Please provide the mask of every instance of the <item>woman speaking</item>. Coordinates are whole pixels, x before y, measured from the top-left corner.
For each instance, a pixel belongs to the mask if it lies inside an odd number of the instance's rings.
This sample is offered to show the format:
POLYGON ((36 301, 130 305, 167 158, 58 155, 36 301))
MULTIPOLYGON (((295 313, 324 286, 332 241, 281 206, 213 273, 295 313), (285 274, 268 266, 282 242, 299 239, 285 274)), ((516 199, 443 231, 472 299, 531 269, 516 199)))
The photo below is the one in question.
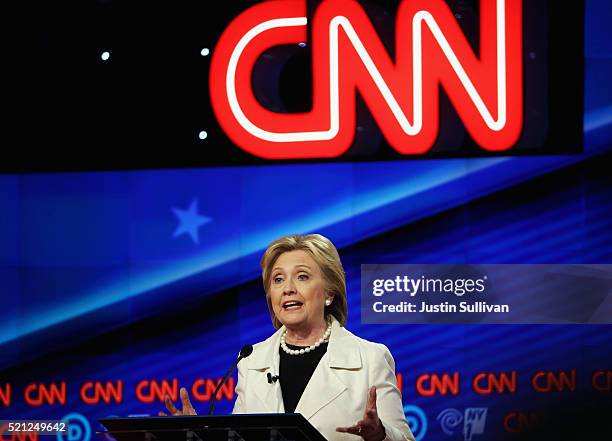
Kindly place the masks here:
MULTIPOLYGON (((404 415, 400 393, 396 382, 394 361, 386 346, 361 339, 345 329, 347 310, 345 274, 337 250, 327 238, 317 234, 283 237, 271 243, 261 259, 262 276, 272 323, 277 330, 270 338, 253 346, 253 353, 238 364, 237 399, 232 413, 300 413, 329 441, 356 440, 359 436, 367 441, 401 441, 414 440, 404 415)), ((173 415, 196 414, 185 391, 181 389, 183 410, 178 410, 167 397, 166 406, 173 415)))

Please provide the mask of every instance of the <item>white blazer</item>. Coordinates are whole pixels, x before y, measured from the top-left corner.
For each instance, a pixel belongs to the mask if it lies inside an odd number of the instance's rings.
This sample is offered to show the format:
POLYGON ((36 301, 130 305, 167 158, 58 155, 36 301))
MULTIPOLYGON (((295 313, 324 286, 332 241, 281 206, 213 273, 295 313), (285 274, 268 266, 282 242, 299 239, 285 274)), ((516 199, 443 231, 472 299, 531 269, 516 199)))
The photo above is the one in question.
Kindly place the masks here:
MULTIPOLYGON (((367 402, 369 388, 375 384, 377 393, 377 410, 386 432, 386 441, 414 441, 403 411, 400 391, 397 386, 394 360, 386 346, 359 338, 341 326, 337 320, 333 319, 328 349, 317 366, 294 411, 303 415, 328 441, 358 441, 360 437, 352 434, 336 432, 337 427, 354 425, 362 419, 367 402)), ((280 382, 268 383, 267 374, 279 375, 279 347, 283 326, 278 331, 265 341, 255 344, 253 353, 238 364, 237 399, 232 413, 285 413, 280 382)))

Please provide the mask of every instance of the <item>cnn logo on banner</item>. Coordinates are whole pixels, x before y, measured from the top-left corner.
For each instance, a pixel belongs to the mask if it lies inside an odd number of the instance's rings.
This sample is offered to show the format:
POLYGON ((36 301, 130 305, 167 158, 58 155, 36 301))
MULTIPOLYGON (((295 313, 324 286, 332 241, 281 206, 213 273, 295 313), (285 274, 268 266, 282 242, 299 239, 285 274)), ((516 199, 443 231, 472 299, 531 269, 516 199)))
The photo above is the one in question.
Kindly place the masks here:
POLYGON ((220 37, 212 59, 210 75, 210 95, 214 112, 223 130, 236 145, 255 156, 268 159, 330 158, 341 156, 352 145, 356 127, 356 96, 360 95, 390 146, 402 155, 425 154, 435 143, 439 130, 439 91, 443 88, 462 122, 476 144, 486 151, 505 151, 518 141, 523 125, 522 0, 480 0, 479 48, 477 56, 448 6, 443 0, 404 0, 399 4, 395 20, 395 59, 387 51, 370 19, 358 2, 353 0, 327 0, 320 3, 310 24, 306 15, 306 0, 271 0, 252 6, 233 20, 220 37), (313 97, 311 110, 294 114, 274 112, 261 105, 254 94, 252 83, 254 65, 264 52, 277 46, 296 44, 307 41, 308 25, 311 31, 313 97))

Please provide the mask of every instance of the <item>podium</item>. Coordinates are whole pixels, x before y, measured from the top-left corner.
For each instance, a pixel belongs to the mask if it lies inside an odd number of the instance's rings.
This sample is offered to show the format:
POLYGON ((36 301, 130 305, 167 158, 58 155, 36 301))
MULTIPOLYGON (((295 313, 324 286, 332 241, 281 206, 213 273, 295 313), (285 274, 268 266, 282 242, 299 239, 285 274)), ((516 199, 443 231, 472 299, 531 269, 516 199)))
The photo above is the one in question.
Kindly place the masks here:
POLYGON ((222 416, 202 416, 148 417, 126 418, 107 418, 98 420, 108 431, 96 432, 99 439, 123 441, 327 441, 301 414, 237 414, 222 416))

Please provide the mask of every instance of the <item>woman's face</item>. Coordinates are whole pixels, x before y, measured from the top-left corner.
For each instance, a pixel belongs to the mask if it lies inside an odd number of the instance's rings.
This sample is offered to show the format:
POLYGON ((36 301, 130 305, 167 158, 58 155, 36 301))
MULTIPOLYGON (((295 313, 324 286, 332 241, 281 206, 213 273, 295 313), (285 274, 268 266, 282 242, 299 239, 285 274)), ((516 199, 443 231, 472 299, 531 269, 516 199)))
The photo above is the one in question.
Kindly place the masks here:
POLYGON ((273 310, 278 320, 289 329, 299 329, 305 331, 325 326, 324 310, 326 297, 326 285, 319 267, 308 252, 300 250, 282 253, 273 266, 269 290, 269 294, 273 310))

